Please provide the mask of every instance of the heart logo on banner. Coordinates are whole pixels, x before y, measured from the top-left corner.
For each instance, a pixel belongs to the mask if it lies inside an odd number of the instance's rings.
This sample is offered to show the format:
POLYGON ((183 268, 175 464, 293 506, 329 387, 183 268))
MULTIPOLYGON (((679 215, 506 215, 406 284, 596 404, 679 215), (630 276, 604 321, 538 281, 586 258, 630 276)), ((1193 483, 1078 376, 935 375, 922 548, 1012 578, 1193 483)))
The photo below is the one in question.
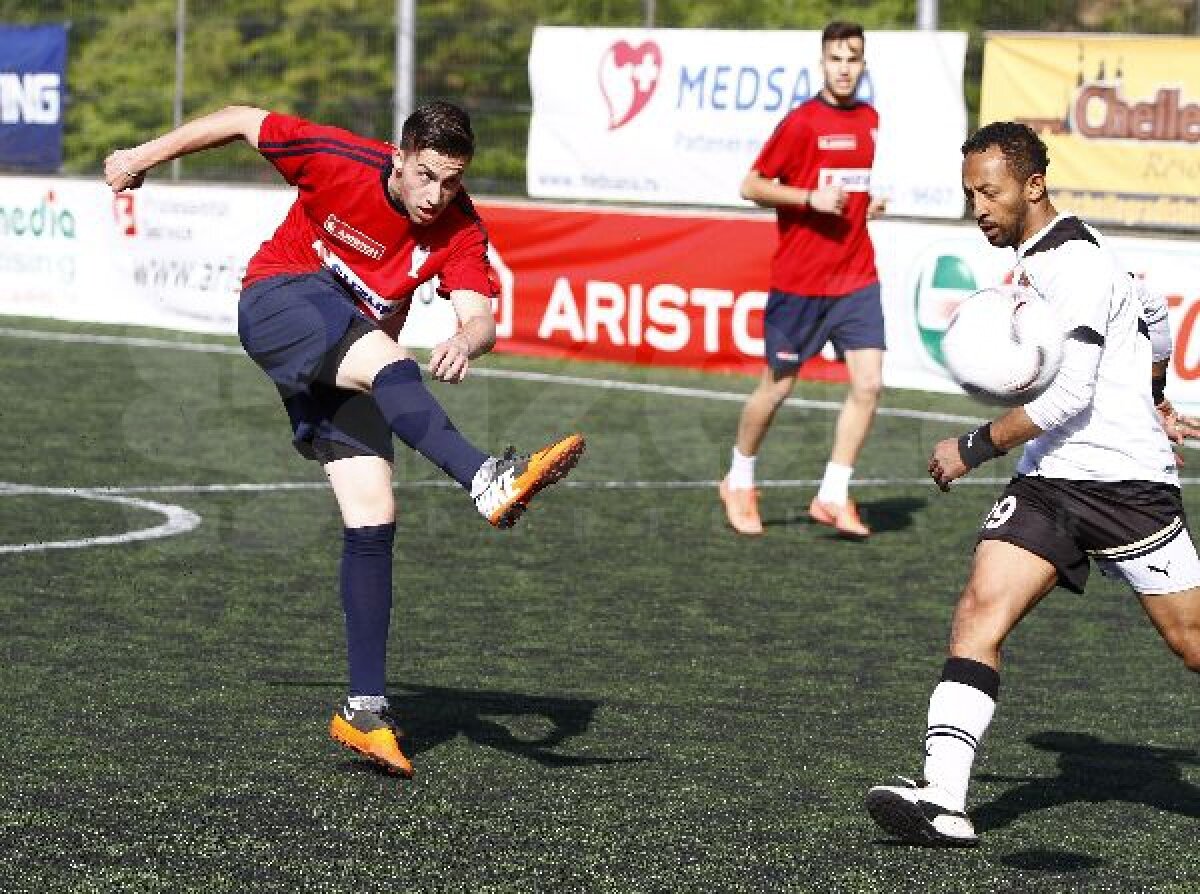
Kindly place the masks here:
POLYGON ((635 48, 623 39, 613 44, 602 57, 599 70, 600 87, 608 108, 610 130, 614 130, 629 122, 646 106, 656 89, 662 68, 662 53, 656 42, 646 41, 635 48))

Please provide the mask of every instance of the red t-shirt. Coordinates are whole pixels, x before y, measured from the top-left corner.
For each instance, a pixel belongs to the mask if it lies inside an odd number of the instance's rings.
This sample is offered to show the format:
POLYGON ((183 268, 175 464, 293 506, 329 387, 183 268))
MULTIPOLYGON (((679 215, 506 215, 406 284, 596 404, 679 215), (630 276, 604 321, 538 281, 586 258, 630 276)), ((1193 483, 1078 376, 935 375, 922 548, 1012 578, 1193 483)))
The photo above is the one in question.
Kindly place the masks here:
POLYGON ((284 221, 249 262, 242 288, 273 275, 312 272, 328 267, 348 289, 361 310, 394 334, 402 325, 416 288, 438 275, 438 291, 444 296, 455 290, 471 290, 490 297, 497 292, 494 275, 487 258, 488 242, 485 228, 464 190, 432 224, 417 226, 410 221, 402 205, 387 194, 386 181, 391 172, 393 148, 385 142, 364 138, 338 128, 314 124, 299 118, 272 113, 264 119, 257 148, 299 192, 284 221))
POLYGON ((786 115, 763 147, 752 168, 763 176, 790 186, 811 190, 828 184, 840 184, 847 193, 847 204, 841 215, 818 212, 809 208, 777 207, 779 242, 772 261, 770 285, 773 289, 808 296, 834 297, 846 295, 878 280, 873 247, 865 224, 870 200, 870 172, 874 160, 878 113, 865 102, 846 108, 834 106, 815 96, 786 115))

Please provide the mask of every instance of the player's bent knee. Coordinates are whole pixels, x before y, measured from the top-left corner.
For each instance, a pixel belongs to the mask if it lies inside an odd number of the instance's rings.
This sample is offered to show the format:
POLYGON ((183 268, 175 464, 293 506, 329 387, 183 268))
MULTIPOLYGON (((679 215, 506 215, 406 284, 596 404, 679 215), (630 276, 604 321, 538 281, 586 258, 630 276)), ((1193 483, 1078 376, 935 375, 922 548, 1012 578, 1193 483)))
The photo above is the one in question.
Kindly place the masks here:
POLYGON ((857 400, 864 402, 877 403, 882 393, 883 388, 882 381, 873 379, 866 381, 861 381, 853 383, 850 390, 851 395, 857 400))

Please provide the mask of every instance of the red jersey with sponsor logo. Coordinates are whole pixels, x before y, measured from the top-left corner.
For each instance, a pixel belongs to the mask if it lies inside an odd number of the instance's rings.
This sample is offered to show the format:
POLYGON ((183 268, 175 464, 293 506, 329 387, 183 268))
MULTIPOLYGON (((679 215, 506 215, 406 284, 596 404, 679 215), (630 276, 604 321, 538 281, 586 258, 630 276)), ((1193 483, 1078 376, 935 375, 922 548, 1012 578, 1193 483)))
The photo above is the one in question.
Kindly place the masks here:
POLYGON ((848 196, 842 215, 822 213, 809 208, 777 207, 779 242, 772 262, 770 284, 773 289, 806 296, 841 297, 878 280, 873 247, 865 224, 870 200, 870 174, 874 159, 878 113, 865 102, 846 108, 831 105, 817 96, 788 113, 765 144, 752 168, 763 176, 797 188, 812 190, 829 184, 840 184, 848 196))
POLYGON ((390 196, 385 185, 391 172, 393 148, 385 142, 364 138, 338 128, 313 124, 300 118, 270 113, 261 126, 258 149, 298 191, 297 199, 272 237, 261 246, 248 265, 242 288, 270 276, 330 269, 347 288, 362 311, 394 333, 401 327, 417 287, 438 275, 438 291, 444 296, 455 290, 471 290, 490 297, 497 292, 487 256, 487 233, 464 190, 431 225, 413 225, 401 204, 390 196))

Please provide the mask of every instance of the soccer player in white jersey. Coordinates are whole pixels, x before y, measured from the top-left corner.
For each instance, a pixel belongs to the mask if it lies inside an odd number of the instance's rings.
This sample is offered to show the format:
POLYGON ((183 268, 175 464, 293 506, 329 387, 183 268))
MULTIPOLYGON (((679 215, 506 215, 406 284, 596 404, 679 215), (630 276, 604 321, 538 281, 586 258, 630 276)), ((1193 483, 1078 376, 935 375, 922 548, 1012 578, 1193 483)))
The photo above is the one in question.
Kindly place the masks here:
POLYGON ((980 464, 1024 444, 1015 476, 982 524, 969 578, 955 608, 947 661, 929 703, 923 779, 871 788, 865 806, 877 824, 906 842, 969 847, 979 840, 965 809, 971 767, 998 698, 1001 645, 1020 619, 1057 585, 1082 593, 1092 560, 1107 574, 1127 581, 1166 643, 1191 670, 1200 672, 1200 561, 1186 526, 1171 439, 1179 439, 1179 421, 1161 394, 1165 362, 1161 349, 1165 314, 1156 315, 1152 332, 1134 282, 1088 225, 1055 209, 1046 190, 1047 149, 1026 125, 1003 121, 981 128, 963 144, 962 183, 973 217, 991 245, 1016 249, 1015 278, 1051 301, 1069 330, 1061 370, 1050 388, 1039 397, 960 437, 935 444, 927 470, 942 490, 980 464))

